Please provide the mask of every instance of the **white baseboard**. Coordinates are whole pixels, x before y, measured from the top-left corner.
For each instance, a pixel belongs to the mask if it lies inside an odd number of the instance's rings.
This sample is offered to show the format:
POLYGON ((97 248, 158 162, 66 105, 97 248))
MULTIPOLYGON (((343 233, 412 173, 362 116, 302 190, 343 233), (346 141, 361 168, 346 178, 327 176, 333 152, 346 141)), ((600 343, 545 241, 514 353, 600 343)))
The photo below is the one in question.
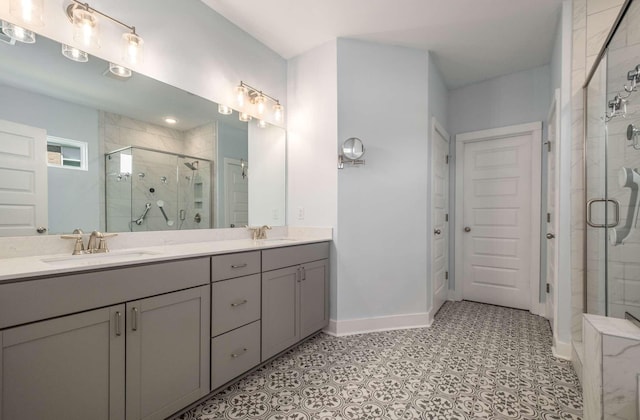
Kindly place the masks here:
POLYGON ((572 346, 570 342, 559 341, 554 336, 554 344, 552 347, 552 352, 555 357, 558 358, 570 361, 572 360, 572 346))
POLYGON ((335 336, 341 336, 382 331, 429 327, 433 322, 433 314, 431 311, 426 313, 408 314, 345 320, 337 320, 331 319, 328 326, 323 332, 335 336))

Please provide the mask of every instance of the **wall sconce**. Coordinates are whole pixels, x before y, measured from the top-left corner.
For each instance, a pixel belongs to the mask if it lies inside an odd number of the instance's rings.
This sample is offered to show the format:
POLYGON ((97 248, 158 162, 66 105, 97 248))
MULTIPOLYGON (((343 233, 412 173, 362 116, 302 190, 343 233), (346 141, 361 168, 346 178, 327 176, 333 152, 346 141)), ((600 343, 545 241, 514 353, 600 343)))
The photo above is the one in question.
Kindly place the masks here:
POLYGON ((365 164, 365 160, 359 159, 364 155, 365 151, 364 146, 362 142, 359 138, 352 137, 344 141, 341 147, 338 159, 338 169, 343 169, 345 163, 349 163, 353 166, 365 164))
POLYGON ((231 115, 233 111, 231 107, 225 105, 219 104, 218 107, 218 112, 223 115, 231 115))
POLYGON ((250 103, 256 106, 257 115, 261 117, 265 114, 267 101, 273 102, 273 114, 276 121, 281 122, 283 118, 283 107, 280 103, 279 100, 241 81, 239 86, 236 89, 238 104, 241 108, 244 104, 247 97, 250 103))
POLYGON ((88 62, 88 55, 87 53, 76 48, 62 43, 61 51, 63 56, 73 61, 80 62, 88 62))
POLYGON ((72 0, 72 2, 66 9, 66 14, 74 26, 74 40, 85 47, 100 48, 98 15, 105 18, 127 29, 127 32, 123 33, 122 38, 122 58, 126 65, 136 65, 142 63, 142 57, 144 41, 137 33, 134 26, 130 26, 92 7, 87 3, 83 3, 77 0, 72 0))
POLYGON ((19 42, 31 44, 36 42, 36 37, 34 32, 26 29, 20 26, 10 23, 11 22, 2 21, 1 26, 2 32, 8 36, 12 39, 19 42))

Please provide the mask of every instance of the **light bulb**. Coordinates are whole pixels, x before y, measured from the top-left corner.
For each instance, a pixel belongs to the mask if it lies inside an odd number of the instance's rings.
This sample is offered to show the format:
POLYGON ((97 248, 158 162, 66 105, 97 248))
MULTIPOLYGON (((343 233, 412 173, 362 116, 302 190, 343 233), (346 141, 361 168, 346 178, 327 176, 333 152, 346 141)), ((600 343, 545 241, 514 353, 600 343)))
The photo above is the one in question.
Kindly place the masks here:
POLYGON ((228 106, 220 104, 218 106, 218 112, 223 115, 228 115, 232 114, 233 110, 228 106))
POLYGON ((10 5, 10 14, 14 17, 18 19, 20 23, 22 23, 33 26, 44 26, 44 0, 11 0, 10 5))
POLYGON ((254 99, 254 102, 257 106, 257 111, 259 115, 263 115, 264 114, 265 106, 265 97, 261 94, 254 99))
POLYGON ((98 37, 98 21, 95 15, 88 10, 80 8, 73 9, 74 39, 77 42, 88 48, 92 47, 95 48, 100 48, 98 37))
POLYGON ((62 43, 62 54, 67 58, 73 61, 80 62, 88 62, 88 55, 87 53, 76 48, 62 43))
POLYGON ((259 128, 266 128, 267 126, 267 122, 264 120, 260 119, 257 124, 259 128))
POLYGON ((10 37, 15 40, 24 43, 36 43, 36 37, 34 32, 8 22, 2 20, 2 32, 10 37))
POLYGON ((242 112, 240 113, 239 114, 239 120, 245 122, 247 122, 251 120, 252 118, 249 114, 242 112))
POLYGON ((134 65, 140 64, 142 61, 142 56, 144 40, 139 36, 132 32, 130 33, 124 33, 122 36, 123 43, 122 44, 123 59, 127 64, 134 65))
POLYGON ((245 97, 247 93, 247 88, 241 85, 239 85, 236 89, 237 100, 239 107, 245 106, 244 105, 244 103, 245 97))
POLYGON ((274 117, 277 122, 279 122, 282 120, 283 114, 283 106, 278 103, 277 102, 275 106, 274 104, 274 117))

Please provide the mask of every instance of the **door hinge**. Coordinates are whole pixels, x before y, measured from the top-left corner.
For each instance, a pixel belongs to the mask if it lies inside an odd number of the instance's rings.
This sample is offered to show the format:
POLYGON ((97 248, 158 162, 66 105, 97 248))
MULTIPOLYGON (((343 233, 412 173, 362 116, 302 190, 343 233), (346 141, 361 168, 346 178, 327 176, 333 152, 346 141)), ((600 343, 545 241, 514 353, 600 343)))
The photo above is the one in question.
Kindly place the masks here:
POLYGON ((448 271, 445 271, 445 280, 449 280, 447 279, 449 278, 448 271))
POLYGON ((547 145, 547 151, 550 152, 551 152, 551 141, 545 141, 547 142, 543 143, 547 145))
POLYGON ((547 222, 550 223, 551 221, 551 213, 547 213, 547 222))
POLYGON ((449 221, 449 217, 448 214, 445 214, 445 222, 448 222, 449 221))
POLYGON ((546 293, 550 293, 550 284, 548 283, 546 283, 546 293))
POLYGON ((448 164, 449 162, 449 155, 445 155, 445 163, 448 164))

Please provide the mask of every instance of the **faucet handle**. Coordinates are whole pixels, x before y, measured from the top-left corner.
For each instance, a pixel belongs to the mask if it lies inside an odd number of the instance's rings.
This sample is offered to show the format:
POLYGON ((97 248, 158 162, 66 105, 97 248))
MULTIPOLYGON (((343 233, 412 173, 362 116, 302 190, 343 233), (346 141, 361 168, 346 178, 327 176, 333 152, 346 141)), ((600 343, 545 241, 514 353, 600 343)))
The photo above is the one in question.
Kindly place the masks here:
POLYGON ((73 233, 75 234, 63 235, 59 236, 63 239, 75 239, 76 241, 74 245, 74 249, 72 255, 77 255, 86 253, 85 252, 85 251, 82 234, 77 233, 77 234, 73 233))
POLYGON ((98 235, 99 240, 97 250, 94 252, 103 253, 109 252, 106 239, 112 237, 117 236, 117 233, 110 233, 106 234, 104 233, 99 236, 98 235))

